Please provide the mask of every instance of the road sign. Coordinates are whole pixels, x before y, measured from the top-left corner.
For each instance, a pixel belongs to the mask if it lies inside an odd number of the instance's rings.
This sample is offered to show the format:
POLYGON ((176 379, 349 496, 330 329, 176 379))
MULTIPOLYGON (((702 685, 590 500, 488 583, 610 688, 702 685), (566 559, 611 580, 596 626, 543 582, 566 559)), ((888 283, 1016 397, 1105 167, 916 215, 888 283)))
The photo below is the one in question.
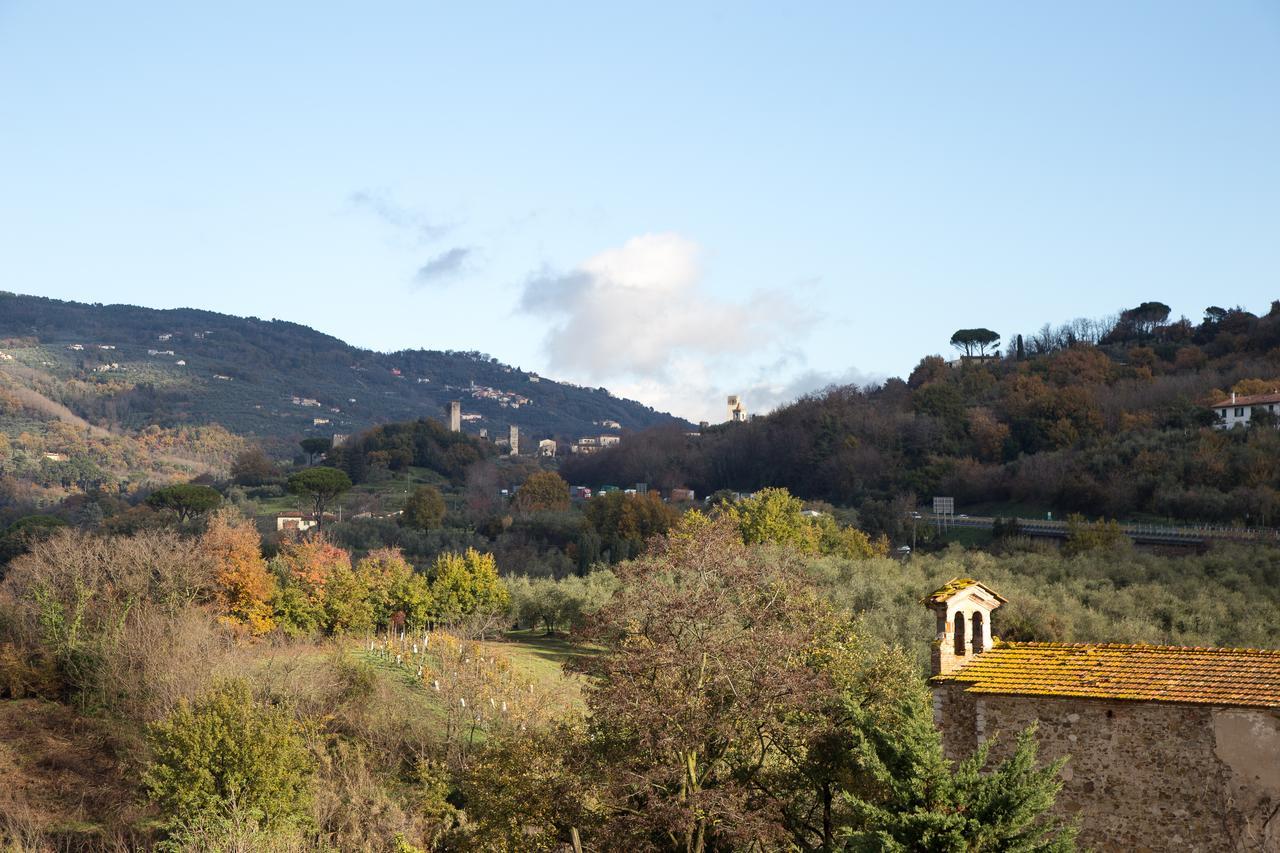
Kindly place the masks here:
POLYGON ((954 498, 950 497, 933 497, 933 513, 936 515, 954 515, 954 498))

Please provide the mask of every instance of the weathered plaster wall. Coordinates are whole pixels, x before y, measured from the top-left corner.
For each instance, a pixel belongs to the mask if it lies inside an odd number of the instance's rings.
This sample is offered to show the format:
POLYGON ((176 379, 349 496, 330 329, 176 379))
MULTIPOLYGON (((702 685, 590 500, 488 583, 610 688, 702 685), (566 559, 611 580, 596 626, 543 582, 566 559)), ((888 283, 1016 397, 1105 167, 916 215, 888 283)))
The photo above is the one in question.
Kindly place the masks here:
POLYGON ((969 755, 977 744, 996 736, 993 760, 1008 755, 1018 732, 1037 721, 1041 756, 1046 762, 1070 754, 1057 807, 1060 812, 1080 818, 1082 845, 1104 851, 1256 851, 1280 853, 1280 714, 1274 712, 1135 702, 1113 702, 1044 697, 984 696, 965 693, 959 684, 935 687, 935 719, 942 729, 949 758, 969 755))

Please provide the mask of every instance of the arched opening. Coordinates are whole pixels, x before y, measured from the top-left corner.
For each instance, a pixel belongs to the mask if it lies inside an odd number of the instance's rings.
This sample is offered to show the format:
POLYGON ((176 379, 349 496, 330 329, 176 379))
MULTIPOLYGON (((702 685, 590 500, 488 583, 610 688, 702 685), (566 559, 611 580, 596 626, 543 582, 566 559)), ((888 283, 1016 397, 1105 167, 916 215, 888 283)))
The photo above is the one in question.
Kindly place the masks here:
POLYGON ((965 619, 962 613, 956 612, 954 622, 954 653, 962 657, 965 653, 965 619))
POLYGON ((984 652, 984 626, 983 615, 979 612, 975 612, 972 617, 971 621, 972 643, 972 648, 975 655, 984 652))

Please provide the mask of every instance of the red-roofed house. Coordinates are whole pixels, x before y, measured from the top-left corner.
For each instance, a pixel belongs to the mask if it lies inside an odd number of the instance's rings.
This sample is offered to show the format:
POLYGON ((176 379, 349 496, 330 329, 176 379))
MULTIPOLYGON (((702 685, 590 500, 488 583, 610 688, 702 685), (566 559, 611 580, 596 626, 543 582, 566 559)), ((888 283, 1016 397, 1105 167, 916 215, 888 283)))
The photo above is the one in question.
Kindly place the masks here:
POLYGON ((1216 427, 1220 429, 1229 429, 1238 425, 1248 426, 1254 413, 1264 411, 1274 414, 1280 414, 1280 392, 1255 395, 1239 395, 1232 393, 1229 399, 1217 401, 1211 406, 1217 419, 1216 427))

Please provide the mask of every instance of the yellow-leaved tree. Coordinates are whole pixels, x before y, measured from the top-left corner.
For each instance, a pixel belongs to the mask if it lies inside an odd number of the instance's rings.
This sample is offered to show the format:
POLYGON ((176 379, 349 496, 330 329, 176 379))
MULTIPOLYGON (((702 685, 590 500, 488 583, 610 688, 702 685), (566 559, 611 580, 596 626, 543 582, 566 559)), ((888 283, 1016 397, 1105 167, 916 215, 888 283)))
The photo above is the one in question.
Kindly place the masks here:
POLYGON ((752 496, 727 506, 723 513, 737 526, 745 544, 773 544, 795 549, 801 553, 834 555, 850 559, 864 559, 888 554, 889 542, 883 537, 873 541, 864 532, 852 527, 843 527, 832 517, 825 513, 805 514, 803 502, 784 488, 766 488, 752 496))
POLYGON ((398 548, 380 548, 372 551, 356 564, 355 571, 367 590, 376 625, 384 626, 395 621, 396 614, 401 614, 407 624, 417 627, 425 626, 434 615, 432 595, 429 582, 423 575, 417 573, 398 548))
POLYGON ((473 616, 491 618, 505 613, 509 604, 509 592, 498 574, 495 557, 469 548, 464 554, 446 553, 439 556, 434 566, 435 574, 431 589, 437 615, 443 622, 456 623, 473 616))

